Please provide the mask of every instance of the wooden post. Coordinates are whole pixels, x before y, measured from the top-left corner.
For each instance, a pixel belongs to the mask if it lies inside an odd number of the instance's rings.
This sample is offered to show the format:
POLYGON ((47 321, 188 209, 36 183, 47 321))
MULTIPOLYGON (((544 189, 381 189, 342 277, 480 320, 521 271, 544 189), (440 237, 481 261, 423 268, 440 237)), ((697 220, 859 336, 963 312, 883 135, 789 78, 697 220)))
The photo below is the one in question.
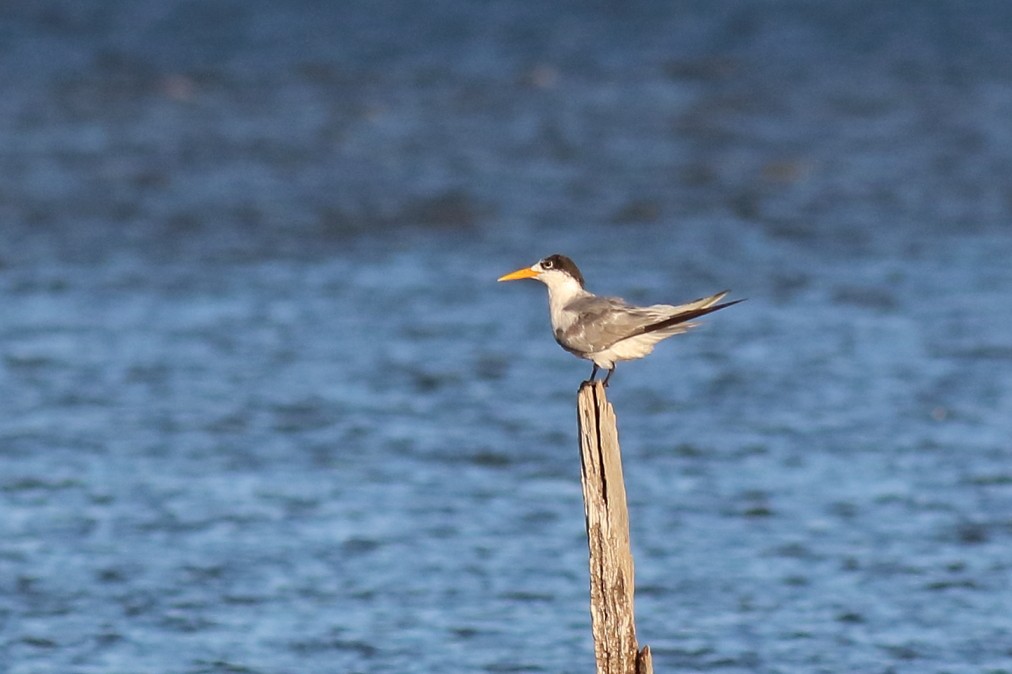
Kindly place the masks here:
POLYGON ((649 646, 639 650, 635 630, 633 605, 634 573, 629 534, 628 515, 615 413, 600 382, 582 384, 578 394, 578 416, 581 450, 582 479, 590 560, 591 612, 593 635, 598 674, 652 674, 652 661, 649 646))

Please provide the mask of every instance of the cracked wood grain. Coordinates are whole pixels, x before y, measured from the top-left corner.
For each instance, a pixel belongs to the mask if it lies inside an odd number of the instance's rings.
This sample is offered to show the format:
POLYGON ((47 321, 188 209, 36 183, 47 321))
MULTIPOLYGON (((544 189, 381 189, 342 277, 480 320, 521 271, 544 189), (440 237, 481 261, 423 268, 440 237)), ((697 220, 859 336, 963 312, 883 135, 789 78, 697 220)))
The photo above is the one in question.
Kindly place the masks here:
POLYGON ((634 568, 629 536, 629 523, 615 413, 600 382, 582 385, 578 394, 578 417, 581 451, 581 479, 583 488, 590 561, 591 618, 598 674, 652 674, 652 663, 649 646, 640 650, 637 643, 633 609, 634 589, 634 568))

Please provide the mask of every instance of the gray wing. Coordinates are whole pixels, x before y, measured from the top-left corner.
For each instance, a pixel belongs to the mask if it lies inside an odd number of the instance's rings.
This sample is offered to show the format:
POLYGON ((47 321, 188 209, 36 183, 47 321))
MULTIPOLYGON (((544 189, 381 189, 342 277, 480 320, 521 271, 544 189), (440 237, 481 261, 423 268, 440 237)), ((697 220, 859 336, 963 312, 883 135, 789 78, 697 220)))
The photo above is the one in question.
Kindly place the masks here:
POLYGON ((715 305, 728 292, 722 292, 676 306, 660 304, 643 307, 631 306, 620 298, 591 296, 579 298, 566 305, 565 309, 576 313, 580 317, 570 326, 556 335, 556 339, 564 348, 582 353, 592 353, 606 349, 623 340, 659 328, 663 329, 662 337, 690 329, 696 324, 684 322, 731 304, 715 305))
POLYGON ((591 353, 605 349, 617 342, 641 331, 644 327, 670 316, 670 312, 658 310, 662 307, 670 311, 673 307, 662 305, 651 307, 635 307, 618 298, 595 297, 580 298, 566 305, 565 309, 576 313, 579 317, 573 324, 556 336, 560 344, 568 349, 584 353, 591 353))

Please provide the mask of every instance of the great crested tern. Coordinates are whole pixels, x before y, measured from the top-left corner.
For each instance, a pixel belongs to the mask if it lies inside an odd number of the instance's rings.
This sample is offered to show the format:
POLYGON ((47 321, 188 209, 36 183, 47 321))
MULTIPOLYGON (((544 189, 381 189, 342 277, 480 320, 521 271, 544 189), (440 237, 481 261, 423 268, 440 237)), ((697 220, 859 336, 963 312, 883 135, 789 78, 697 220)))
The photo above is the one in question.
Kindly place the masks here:
POLYGON ((618 361, 638 359, 651 353, 656 343, 671 336, 685 332, 696 325, 691 320, 738 303, 743 299, 717 304, 729 291, 724 291, 679 305, 658 304, 642 307, 631 305, 618 298, 598 296, 586 290, 583 276, 573 261, 564 255, 554 254, 540 260, 536 263, 500 277, 499 282, 532 278, 544 283, 548 287, 550 318, 555 339, 562 348, 577 356, 594 362, 593 369, 588 382, 593 382, 599 368, 609 371, 603 382, 606 387, 618 361))

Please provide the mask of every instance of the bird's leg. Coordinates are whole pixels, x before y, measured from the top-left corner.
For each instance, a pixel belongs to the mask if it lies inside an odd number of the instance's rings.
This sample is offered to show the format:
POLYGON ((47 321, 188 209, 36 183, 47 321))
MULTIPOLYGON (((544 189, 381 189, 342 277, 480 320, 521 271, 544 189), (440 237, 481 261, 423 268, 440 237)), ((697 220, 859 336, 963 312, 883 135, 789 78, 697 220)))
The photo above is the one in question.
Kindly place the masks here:
POLYGON ((583 383, 593 383, 598 370, 598 365, 594 362, 592 372, 589 378, 583 383))
POLYGON ((613 367, 609 369, 607 374, 604 380, 603 381, 603 385, 604 387, 608 387, 609 381, 615 369, 614 365, 613 367))

